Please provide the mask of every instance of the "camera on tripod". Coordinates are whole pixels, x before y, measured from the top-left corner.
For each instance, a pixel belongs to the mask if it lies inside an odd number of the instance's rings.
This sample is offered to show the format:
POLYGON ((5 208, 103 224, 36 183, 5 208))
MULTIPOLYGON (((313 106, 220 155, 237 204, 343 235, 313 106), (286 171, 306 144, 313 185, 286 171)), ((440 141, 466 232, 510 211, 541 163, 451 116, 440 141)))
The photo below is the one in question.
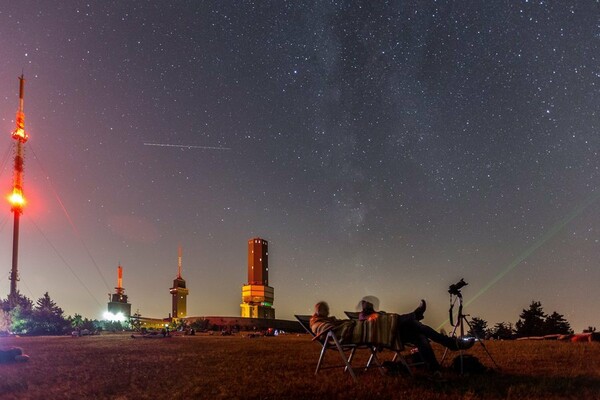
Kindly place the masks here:
POLYGON ((449 286, 449 290, 448 291, 451 295, 460 296, 461 294, 460 290, 465 286, 469 284, 464 281, 464 278, 461 278, 458 282, 449 286))
MULTIPOLYGON (((454 338, 457 340, 464 340, 465 336, 465 325, 468 327, 470 336, 474 336, 477 341, 482 347, 496 367, 499 368, 498 365, 492 357, 482 340, 477 335, 468 319, 468 314, 463 313, 463 299, 461 291, 462 288, 469 284, 462 278, 457 282, 449 286, 448 292, 450 293, 450 297, 449 320, 450 324, 453 328, 450 337, 454 338), (455 320, 453 313, 454 307, 458 302, 458 309, 455 320)), ((459 356, 460 358, 460 373, 463 374, 464 361, 462 351, 459 356)), ((446 349, 440 363, 443 363, 448 349, 446 349)))

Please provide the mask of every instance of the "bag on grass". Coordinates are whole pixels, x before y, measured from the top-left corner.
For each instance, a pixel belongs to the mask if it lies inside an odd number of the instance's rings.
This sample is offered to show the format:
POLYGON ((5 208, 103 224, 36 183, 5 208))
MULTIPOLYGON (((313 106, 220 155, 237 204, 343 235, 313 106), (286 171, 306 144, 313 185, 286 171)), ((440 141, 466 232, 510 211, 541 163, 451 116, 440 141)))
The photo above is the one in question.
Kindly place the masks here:
POLYGON ((456 373, 461 373, 461 359, 462 361, 462 373, 469 374, 479 374, 483 373, 487 371, 487 367, 482 364, 477 357, 468 354, 464 354, 455 357, 452 363, 452 367, 456 373))

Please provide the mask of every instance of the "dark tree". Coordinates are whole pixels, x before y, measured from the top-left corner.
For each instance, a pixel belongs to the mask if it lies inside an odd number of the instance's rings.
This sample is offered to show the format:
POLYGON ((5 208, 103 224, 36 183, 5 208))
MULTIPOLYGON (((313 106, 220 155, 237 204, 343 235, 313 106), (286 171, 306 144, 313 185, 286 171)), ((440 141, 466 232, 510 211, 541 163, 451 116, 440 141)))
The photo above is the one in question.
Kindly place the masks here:
POLYGON ((80 314, 76 314, 72 317, 69 316, 67 319, 72 327, 80 330, 81 331, 88 330, 91 334, 97 330, 98 323, 99 324, 97 320, 91 320, 87 318, 83 318, 80 314))
POLYGON ((596 327, 588 326, 589 327, 585 329, 584 328, 583 333, 592 333, 596 332, 596 327))
POLYGON ((183 331, 187 329, 188 327, 186 320, 180 319, 179 319, 175 321, 177 322, 172 322, 170 328, 174 331, 183 331))
POLYGON ((514 334, 511 323, 500 322, 502 323, 496 323, 491 330, 491 335, 493 338, 503 340, 512 339, 514 334))
POLYGON ((468 333, 469 336, 476 337, 482 339, 486 338, 488 333, 487 326, 487 322, 483 319, 477 317, 473 317, 468 325, 470 325, 468 333))
POLYGON ((26 333, 31 329, 33 310, 33 304, 31 300, 17 291, 15 296, 2 300, 2 308, 4 311, 4 318, 5 316, 4 324, 7 331, 15 333, 26 333))
POLYGON ((97 320, 91 320, 85 317, 81 326, 81 329, 86 329, 90 331, 91 332, 95 332, 99 330, 100 322, 97 320))
POLYGON ((3 299, 1 303, 2 310, 9 311, 16 307, 20 307, 22 314, 30 314, 33 309, 33 303, 30 299, 23 295, 18 291, 12 299, 10 295, 5 299, 3 299))
POLYGON ((47 291, 41 298, 37 300, 36 305, 33 311, 33 317, 31 333, 38 334, 62 334, 69 330, 70 322, 63 315, 63 310, 52 300, 47 291))
POLYGON ((545 333, 545 324, 546 314, 544 313, 540 302, 533 300, 528 309, 524 309, 520 315, 520 319, 516 324, 516 335, 520 337, 537 336, 543 336, 545 333))
POLYGON ((199 331, 208 330, 209 328, 209 320, 207 319, 201 318, 196 320, 190 324, 190 328, 195 329, 193 330, 199 331))
POLYGON ((102 321, 103 330, 108 331, 114 332, 123 331, 130 329, 129 326, 129 321, 108 321, 104 320, 106 321, 102 321))
POLYGON ((140 319, 141 315, 138 309, 134 314, 130 316, 130 318, 129 322, 133 330, 138 331, 138 333, 141 329, 141 326, 142 324, 140 319))
POLYGON ((569 324, 563 316, 555 311, 547 317, 544 323, 544 329, 547 334, 572 334, 573 332, 569 324))
POLYGON ((83 323, 83 317, 79 314, 76 313, 73 317, 70 317, 69 315, 68 320, 69 320, 72 327, 75 328, 81 328, 81 327, 83 323))

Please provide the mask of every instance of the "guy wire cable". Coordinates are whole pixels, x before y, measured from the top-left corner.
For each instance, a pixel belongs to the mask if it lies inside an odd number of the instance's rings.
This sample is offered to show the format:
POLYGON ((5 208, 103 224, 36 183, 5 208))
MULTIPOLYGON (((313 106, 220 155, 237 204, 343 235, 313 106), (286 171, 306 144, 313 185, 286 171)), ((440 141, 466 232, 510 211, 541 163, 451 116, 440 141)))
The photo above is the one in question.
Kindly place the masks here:
POLYGON ((40 160, 29 143, 29 146, 34 157, 39 164, 40 168, 45 176, 47 181, 66 217, 73 230, 80 241, 105 285, 110 293, 111 289, 103 275, 100 269, 92 255, 89 249, 85 243, 82 236, 78 230, 73 222, 60 197, 55 189, 49 176, 46 172, 42 165, 40 160))
POLYGON ((32 222, 32 223, 52 248, 60 259, 61 259, 74 276, 84 288, 96 303, 101 307, 103 306, 79 277, 71 266, 59 252, 55 246, 51 242, 35 222, 29 215, 28 220, 32 222))

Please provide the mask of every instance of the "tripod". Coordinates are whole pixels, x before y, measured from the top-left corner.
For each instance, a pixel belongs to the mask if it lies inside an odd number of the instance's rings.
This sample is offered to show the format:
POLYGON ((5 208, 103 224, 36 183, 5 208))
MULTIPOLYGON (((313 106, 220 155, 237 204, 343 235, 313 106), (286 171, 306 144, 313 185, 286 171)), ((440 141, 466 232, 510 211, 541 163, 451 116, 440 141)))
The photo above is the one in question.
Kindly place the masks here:
MULTIPOLYGON (((450 303, 449 316, 450 324, 454 327, 450 336, 457 339, 457 329, 459 329, 461 340, 465 335, 464 329, 466 324, 475 337, 476 341, 480 344, 497 369, 500 369, 498 365, 495 361, 482 340, 479 337, 475 331, 467 318, 469 315, 463 313, 463 298, 460 290, 450 291, 450 303), (453 320, 453 310, 457 301, 459 302, 456 323, 456 325, 453 320)), ((463 375, 463 350, 459 348, 460 366, 460 374, 463 375)), ((443 363, 448 352, 448 348, 446 348, 440 363, 441 364, 443 363)))

